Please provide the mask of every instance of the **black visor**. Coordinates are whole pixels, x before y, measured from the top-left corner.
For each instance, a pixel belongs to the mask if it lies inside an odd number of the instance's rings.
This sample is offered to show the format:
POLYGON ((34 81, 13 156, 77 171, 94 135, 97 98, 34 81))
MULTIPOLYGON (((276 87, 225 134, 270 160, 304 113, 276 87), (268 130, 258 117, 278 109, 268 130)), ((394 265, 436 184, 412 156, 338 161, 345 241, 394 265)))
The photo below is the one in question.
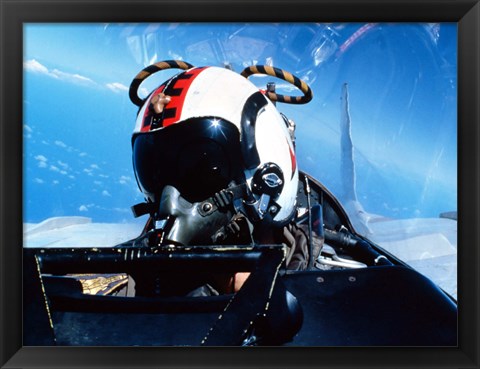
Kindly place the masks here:
POLYGON ((133 150, 133 164, 138 183, 143 193, 152 201, 157 201, 165 185, 171 185, 178 189, 184 198, 192 202, 202 201, 228 186, 231 181, 240 181, 243 177, 243 172, 240 165, 241 157, 239 132, 236 126, 226 120, 211 118, 192 118, 152 132, 135 134, 132 140, 133 150))

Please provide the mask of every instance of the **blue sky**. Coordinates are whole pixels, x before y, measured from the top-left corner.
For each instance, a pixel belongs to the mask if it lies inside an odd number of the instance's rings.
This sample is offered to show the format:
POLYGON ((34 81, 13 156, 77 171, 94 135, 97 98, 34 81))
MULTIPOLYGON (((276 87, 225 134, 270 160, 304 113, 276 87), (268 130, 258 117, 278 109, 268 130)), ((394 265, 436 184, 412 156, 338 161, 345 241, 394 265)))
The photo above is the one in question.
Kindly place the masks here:
MULTIPOLYGON (((128 86, 137 72, 153 61, 181 58, 195 65, 219 65, 228 61, 238 73, 245 65, 269 63, 292 72, 309 83, 315 93, 312 102, 304 106, 278 105, 279 110, 296 121, 299 166, 315 176, 340 197, 342 176, 339 172, 339 138, 340 94, 342 83, 348 82, 359 197, 366 210, 392 217, 436 216, 443 211, 456 210, 457 193, 456 54, 456 24, 330 24, 284 24, 280 25, 204 24, 107 25, 103 24, 25 24, 24 40, 24 222, 37 222, 52 216, 81 215, 91 217, 94 221, 133 222, 129 207, 143 199, 137 187, 132 168, 130 141, 137 109, 128 99, 128 86)), ((146 91, 169 77, 167 71, 141 87, 146 91)), ((266 82, 264 78, 253 80, 261 86, 266 82)), ((280 91, 285 83, 276 81, 280 91)))

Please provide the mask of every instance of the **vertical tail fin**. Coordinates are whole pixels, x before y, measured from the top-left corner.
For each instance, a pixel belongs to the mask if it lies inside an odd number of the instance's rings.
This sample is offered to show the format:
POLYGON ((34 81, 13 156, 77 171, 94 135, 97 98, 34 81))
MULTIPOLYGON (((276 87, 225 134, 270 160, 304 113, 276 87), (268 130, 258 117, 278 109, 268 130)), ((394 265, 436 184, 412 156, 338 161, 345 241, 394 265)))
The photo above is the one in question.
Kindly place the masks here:
POLYGON ((368 224, 371 218, 365 211, 357 199, 356 186, 356 176, 354 160, 353 143, 351 135, 351 122, 349 109, 348 92, 348 86, 345 82, 342 87, 341 100, 340 138, 341 156, 340 170, 343 187, 343 197, 342 201, 349 215, 353 226, 357 232, 367 236, 372 234, 368 224))
POLYGON ((351 124, 348 97, 348 86, 345 82, 342 87, 341 98, 341 118, 340 122, 341 138, 341 161, 340 166, 343 185, 343 195, 345 201, 357 201, 356 186, 356 179, 353 149, 353 144, 351 134, 351 124))

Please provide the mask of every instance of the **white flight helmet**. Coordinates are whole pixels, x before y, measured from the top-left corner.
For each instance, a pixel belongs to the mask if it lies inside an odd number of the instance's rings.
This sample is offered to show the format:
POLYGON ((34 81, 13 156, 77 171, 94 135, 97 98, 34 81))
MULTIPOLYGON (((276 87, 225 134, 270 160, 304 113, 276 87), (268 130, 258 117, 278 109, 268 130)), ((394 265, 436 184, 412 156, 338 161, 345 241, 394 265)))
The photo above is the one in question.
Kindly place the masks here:
MULTIPOLYGON (((167 213, 173 213, 174 217, 180 217, 179 211, 190 219, 176 227, 178 231, 197 227, 207 229, 205 215, 215 208, 222 208, 221 204, 207 200, 214 198, 225 199, 224 205, 231 202, 232 208, 223 214, 228 218, 239 211, 249 218, 252 223, 259 222, 280 226, 290 222, 295 213, 298 182, 298 171, 294 148, 287 120, 277 109, 273 101, 304 103, 311 99, 311 90, 306 84, 290 74, 275 68, 258 66, 247 68, 240 75, 229 69, 216 67, 195 67, 182 61, 164 61, 146 68, 137 75, 130 87, 130 99, 140 107, 132 139, 134 172, 140 189, 153 209, 158 221, 163 224, 167 213), (271 91, 261 91, 246 78, 253 73, 264 73, 288 80, 304 92, 304 96, 296 97, 278 95, 271 91), (169 79, 155 90, 144 100, 138 97, 137 91, 143 80, 158 70, 177 68, 185 70, 169 79)), ((212 216, 209 222, 212 229, 224 225, 226 217, 212 216)), ((181 237, 177 240, 172 236, 177 243, 200 242, 196 237, 181 237)))

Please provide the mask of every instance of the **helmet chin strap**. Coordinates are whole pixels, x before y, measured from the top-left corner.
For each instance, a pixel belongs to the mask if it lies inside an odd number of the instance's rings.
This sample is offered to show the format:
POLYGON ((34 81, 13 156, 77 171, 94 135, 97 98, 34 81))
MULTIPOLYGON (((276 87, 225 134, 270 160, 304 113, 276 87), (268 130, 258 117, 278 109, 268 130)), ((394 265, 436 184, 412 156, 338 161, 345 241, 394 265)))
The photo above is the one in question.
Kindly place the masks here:
POLYGON ((279 212, 281 208, 279 204, 275 202, 273 197, 269 194, 262 191, 258 199, 255 198, 246 182, 239 185, 234 185, 223 190, 215 194, 212 198, 215 204, 221 209, 233 208, 235 214, 241 213, 248 218, 251 222, 266 221, 270 218, 272 219, 279 212))

